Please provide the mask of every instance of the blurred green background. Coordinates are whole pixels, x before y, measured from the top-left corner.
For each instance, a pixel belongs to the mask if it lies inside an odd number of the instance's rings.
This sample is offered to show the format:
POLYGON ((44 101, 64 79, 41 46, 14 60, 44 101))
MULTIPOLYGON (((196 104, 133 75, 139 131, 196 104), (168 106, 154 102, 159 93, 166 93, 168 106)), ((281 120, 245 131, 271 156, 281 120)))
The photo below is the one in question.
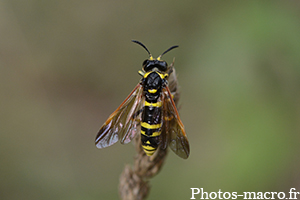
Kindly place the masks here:
POLYGON ((103 150, 95 149, 94 140, 100 127, 106 119, 120 104, 141 79, 137 72, 148 55, 142 48, 132 43, 131 38, 144 42, 155 58, 170 46, 177 44, 181 47, 166 54, 163 59, 170 63, 176 57, 175 67, 177 71, 181 88, 180 113, 190 142, 191 152, 189 159, 183 160, 170 151, 162 171, 151 180, 152 189, 148 199, 191 199, 191 187, 217 192, 220 188, 224 192, 270 191, 287 192, 292 186, 300 192, 300 146, 300 1, 174 1, 169 0, 137 1, 98 1, 30 0, 26 1, 0 0, 0 7, 0 103, 1 118, 0 159, 0 199, 14 200, 51 199, 71 200, 118 199, 118 185, 119 177, 126 163, 132 164, 135 151, 132 144, 124 145, 118 144, 103 150))

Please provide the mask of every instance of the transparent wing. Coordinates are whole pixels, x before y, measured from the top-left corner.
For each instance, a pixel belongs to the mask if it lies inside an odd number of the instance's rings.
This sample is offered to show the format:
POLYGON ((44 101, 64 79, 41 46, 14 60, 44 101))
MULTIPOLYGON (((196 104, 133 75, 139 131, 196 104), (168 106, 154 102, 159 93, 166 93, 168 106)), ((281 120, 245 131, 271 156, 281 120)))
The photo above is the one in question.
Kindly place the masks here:
POLYGON ((189 143, 185 132, 183 123, 181 121, 177 110, 174 102, 171 95, 170 91, 168 87, 164 87, 162 96, 163 100, 163 121, 162 134, 161 138, 162 140, 161 148, 166 148, 168 144, 170 148, 179 156, 184 159, 188 158, 190 151, 189 147, 189 143))
POLYGON ((97 148, 104 148, 112 145, 118 141, 125 144, 130 142, 140 130, 141 111, 143 106, 143 99, 142 95, 143 89, 139 83, 134 89, 118 108, 112 113, 100 129, 96 137, 95 142, 97 148))

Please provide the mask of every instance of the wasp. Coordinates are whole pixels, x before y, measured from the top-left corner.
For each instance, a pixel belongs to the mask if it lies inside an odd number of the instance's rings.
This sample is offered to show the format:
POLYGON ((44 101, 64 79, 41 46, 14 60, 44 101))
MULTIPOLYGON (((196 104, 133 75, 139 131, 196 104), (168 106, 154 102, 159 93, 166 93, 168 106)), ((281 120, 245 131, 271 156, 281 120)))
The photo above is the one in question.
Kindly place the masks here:
POLYGON ((149 59, 144 60, 142 70, 137 72, 143 77, 138 84, 123 102, 109 117, 100 129, 96 137, 95 142, 97 148, 101 149, 112 145, 118 141, 123 144, 129 143, 137 134, 141 133, 141 142, 144 152, 149 156, 153 155, 158 148, 166 149, 168 145, 179 157, 186 159, 189 155, 189 143, 184 128, 184 126, 179 116, 175 103, 178 99, 177 84, 177 79, 174 67, 174 61, 169 67, 166 61, 160 60, 163 55, 173 49, 178 47, 178 45, 172 46, 155 59, 153 57, 145 45, 138 41, 134 40, 131 41, 143 47, 149 53, 149 59))

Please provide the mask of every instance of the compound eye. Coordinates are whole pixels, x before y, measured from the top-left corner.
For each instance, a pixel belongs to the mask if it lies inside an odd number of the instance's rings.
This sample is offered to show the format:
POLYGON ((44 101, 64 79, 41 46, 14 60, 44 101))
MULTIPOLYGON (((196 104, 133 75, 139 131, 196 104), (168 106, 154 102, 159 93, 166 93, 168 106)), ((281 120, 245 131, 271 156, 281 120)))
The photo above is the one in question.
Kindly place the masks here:
POLYGON ((162 71, 166 71, 168 66, 166 62, 164 60, 161 64, 160 62, 160 70, 162 71))
POLYGON ((149 60, 145 60, 142 65, 143 65, 144 72, 145 70, 146 72, 149 71, 149 60))
POLYGON ((148 64, 148 60, 144 60, 142 64, 143 68, 144 67, 148 64))
POLYGON ((145 60, 143 63, 143 67, 144 71, 149 72, 147 71, 151 71, 153 69, 154 65, 153 61, 149 60, 145 60))

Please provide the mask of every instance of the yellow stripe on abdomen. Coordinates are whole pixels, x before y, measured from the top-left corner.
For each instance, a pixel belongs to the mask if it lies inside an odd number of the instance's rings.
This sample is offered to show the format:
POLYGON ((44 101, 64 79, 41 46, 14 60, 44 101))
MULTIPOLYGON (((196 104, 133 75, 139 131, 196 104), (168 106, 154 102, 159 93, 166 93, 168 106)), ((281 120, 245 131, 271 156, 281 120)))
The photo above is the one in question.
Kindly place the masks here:
POLYGON ((159 131, 151 133, 151 135, 148 135, 144 132, 146 131, 141 130, 141 134, 142 134, 148 137, 155 137, 160 135, 162 133, 159 131))
POLYGON ((150 146, 146 145, 142 145, 143 148, 145 153, 146 153, 147 156, 149 156, 153 155, 157 148, 150 146))
POLYGON ((145 101, 144 105, 146 106, 153 107, 161 107, 162 106, 162 102, 161 101, 159 102, 154 103, 150 103, 146 101, 145 101))
POLYGON ((143 145, 143 148, 148 151, 153 151, 157 149, 151 146, 145 145, 143 145))
POLYGON ((141 126, 145 128, 146 129, 156 129, 161 128, 162 124, 163 123, 157 124, 152 124, 152 125, 145 122, 141 122, 141 126))

